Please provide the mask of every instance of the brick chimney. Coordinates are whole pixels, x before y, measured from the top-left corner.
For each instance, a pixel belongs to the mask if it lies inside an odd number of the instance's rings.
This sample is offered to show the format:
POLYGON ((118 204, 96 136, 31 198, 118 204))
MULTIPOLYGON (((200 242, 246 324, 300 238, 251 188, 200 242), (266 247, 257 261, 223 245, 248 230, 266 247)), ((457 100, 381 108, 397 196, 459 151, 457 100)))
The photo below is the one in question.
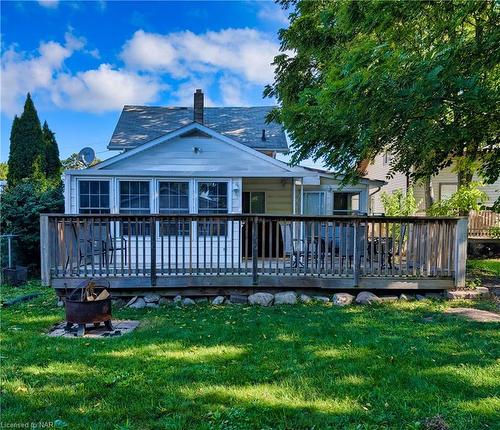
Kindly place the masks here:
POLYGON ((196 89, 196 91, 194 94, 194 121, 199 123, 202 124, 204 123, 204 95, 201 89, 196 89))

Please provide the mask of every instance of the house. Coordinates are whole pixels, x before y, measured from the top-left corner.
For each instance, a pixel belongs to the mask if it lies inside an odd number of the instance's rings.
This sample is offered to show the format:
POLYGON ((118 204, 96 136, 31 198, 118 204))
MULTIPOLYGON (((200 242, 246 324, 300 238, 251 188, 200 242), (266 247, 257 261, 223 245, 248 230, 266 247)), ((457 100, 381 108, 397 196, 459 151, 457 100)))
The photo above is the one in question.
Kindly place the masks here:
POLYGON ((195 90, 193 107, 165 107, 125 106, 108 145, 117 155, 89 168, 65 171, 65 214, 41 215, 42 280, 61 290, 79 283, 82 277, 105 277, 113 288, 166 288, 172 294, 175 288, 199 288, 198 293, 206 294, 208 288, 246 287, 287 288, 336 288, 356 286, 418 288, 445 288, 455 285, 461 272, 454 266, 462 261, 455 253, 460 228, 457 219, 434 220, 413 225, 412 219, 367 218, 369 196, 386 183, 382 180, 361 179, 357 185, 341 187, 339 177, 324 170, 288 165, 276 157, 288 151, 286 134, 279 124, 265 122, 271 107, 204 107, 203 91, 195 90), (423 233, 429 236, 428 247, 421 247, 418 239, 423 233), (432 251, 446 243, 449 249, 436 253, 432 251), (432 277, 423 284, 419 276, 432 277), (411 247, 411 256, 404 251, 411 247))
MULTIPOLYGON (((380 197, 383 192, 390 194, 396 190, 401 190, 406 193, 410 186, 413 188, 416 200, 419 204, 418 208, 419 212, 425 212, 425 195, 423 184, 419 183, 413 184, 410 180, 409 176, 399 172, 394 174, 391 178, 386 178, 390 169, 391 154, 387 152, 376 156, 371 162, 365 164, 365 176, 387 181, 381 187, 380 193, 373 193, 370 199, 369 206, 370 213, 384 213, 384 208, 380 197)), ((432 194, 434 200, 448 199, 458 188, 458 182, 457 173, 453 171, 453 167, 447 167, 440 171, 438 175, 434 176, 431 181, 432 194)), ((496 183, 483 185, 480 189, 485 192, 488 197, 487 207, 492 206, 495 201, 500 197, 500 179, 495 182, 496 183)))
POLYGON ((294 214, 326 215, 336 213, 367 213, 370 189, 378 187, 385 182, 363 179, 358 185, 340 188, 338 178, 328 172, 304 167, 292 167, 276 159, 276 155, 288 151, 286 134, 279 124, 264 122, 270 107, 221 107, 205 108, 201 89, 194 94, 194 108, 170 107, 125 106, 107 148, 119 152, 115 157, 83 170, 70 170, 65 172, 65 212, 69 214, 124 213, 130 214, 161 213, 169 214, 224 213, 294 214))

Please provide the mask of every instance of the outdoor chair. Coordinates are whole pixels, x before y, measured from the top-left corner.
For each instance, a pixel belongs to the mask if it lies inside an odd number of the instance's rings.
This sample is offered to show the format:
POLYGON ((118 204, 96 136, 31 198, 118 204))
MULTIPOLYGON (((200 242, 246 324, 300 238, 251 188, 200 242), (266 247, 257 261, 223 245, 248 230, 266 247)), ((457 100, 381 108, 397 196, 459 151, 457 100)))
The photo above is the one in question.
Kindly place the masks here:
POLYGON ((306 247, 304 239, 296 238, 293 237, 293 223, 280 223, 280 229, 283 242, 283 249, 285 256, 288 256, 291 260, 291 267, 294 268, 300 267, 304 267, 304 259, 305 253, 304 251, 306 247))

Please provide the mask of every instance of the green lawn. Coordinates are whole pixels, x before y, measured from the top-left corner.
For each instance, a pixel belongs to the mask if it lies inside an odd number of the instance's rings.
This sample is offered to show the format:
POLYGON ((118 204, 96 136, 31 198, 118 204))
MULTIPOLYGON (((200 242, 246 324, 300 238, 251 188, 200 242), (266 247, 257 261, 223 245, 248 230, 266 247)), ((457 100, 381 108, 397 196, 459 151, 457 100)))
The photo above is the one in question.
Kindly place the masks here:
MULTIPOLYGON (((451 303, 434 301, 389 303, 375 306, 339 308, 317 304, 267 308, 242 306, 212 307, 207 305, 185 308, 167 307, 151 310, 121 310, 114 312, 117 318, 142 320, 137 331, 123 337, 104 340, 50 338, 43 334, 55 323, 63 320, 63 309, 56 307, 53 291, 43 288, 43 297, 2 310, 2 397, 2 423, 54 422, 69 429, 350 429, 425 429, 424 420, 440 414, 452 429, 496 429, 500 421, 500 332, 498 324, 469 322, 440 313, 451 303)), ((2 293, 3 298, 19 294, 23 290, 4 287, 2 293)), ((493 308, 493 303, 483 302, 474 306, 493 308)), ((31 290, 41 289, 33 284, 31 290)))
POLYGON ((468 276, 474 277, 485 278, 493 278, 500 279, 500 259, 468 259, 467 264, 467 270, 468 276))

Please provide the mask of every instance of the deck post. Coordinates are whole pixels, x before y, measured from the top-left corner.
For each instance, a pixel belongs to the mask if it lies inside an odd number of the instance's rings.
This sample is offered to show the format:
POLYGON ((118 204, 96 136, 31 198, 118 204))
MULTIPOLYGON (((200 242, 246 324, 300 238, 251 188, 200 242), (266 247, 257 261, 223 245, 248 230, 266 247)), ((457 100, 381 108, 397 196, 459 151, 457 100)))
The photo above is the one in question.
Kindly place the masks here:
POLYGON ((40 214, 40 251, 41 273, 41 281, 43 286, 50 286, 50 253, 49 226, 49 219, 48 215, 40 214))
POLYGON ((150 219, 151 228, 150 245, 150 262, 151 266, 150 271, 150 281, 152 287, 156 286, 157 277, 156 266, 156 221, 154 217, 150 219))
POLYGON ((255 287, 258 283, 258 217, 253 217, 252 236, 252 283, 255 287))
POLYGON ((353 231, 353 283, 356 288, 359 284, 359 276, 360 252, 358 244, 358 239, 359 235, 358 228, 359 224, 358 220, 354 220, 353 231))
POLYGON ((455 288, 464 288, 466 281, 466 270, 467 250, 468 228, 468 217, 463 217, 458 220, 456 225, 455 252, 455 274, 454 272, 455 280, 455 288))

